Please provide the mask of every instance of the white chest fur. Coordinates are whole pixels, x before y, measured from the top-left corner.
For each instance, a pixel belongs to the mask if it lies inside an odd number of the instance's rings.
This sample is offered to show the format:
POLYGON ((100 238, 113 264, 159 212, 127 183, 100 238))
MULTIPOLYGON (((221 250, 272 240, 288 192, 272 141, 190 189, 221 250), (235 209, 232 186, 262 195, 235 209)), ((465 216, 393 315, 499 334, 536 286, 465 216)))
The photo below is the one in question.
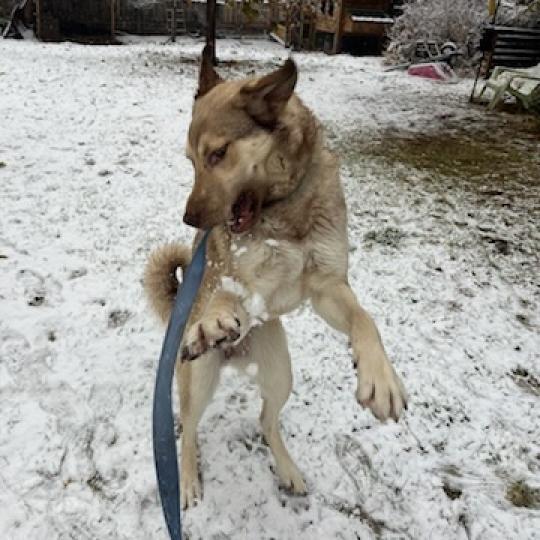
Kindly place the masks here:
POLYGON ((235 275, 243 286, 252 294, 260 295, 264 303, 268 317, 273 318, 290 311, 298 306, 305 297, 303 278, 308 256, 305 246, 300 243, 293 243, 285 240, 261 239, 255 239, 247 236, 232 243, 233 270, 235 275))

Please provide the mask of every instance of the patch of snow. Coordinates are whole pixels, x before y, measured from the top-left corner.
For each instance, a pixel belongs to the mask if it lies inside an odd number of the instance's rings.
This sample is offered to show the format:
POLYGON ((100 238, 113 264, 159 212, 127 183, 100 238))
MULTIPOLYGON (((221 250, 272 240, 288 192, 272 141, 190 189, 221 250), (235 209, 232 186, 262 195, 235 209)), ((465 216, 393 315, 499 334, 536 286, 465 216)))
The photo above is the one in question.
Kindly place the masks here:
POLYGON ((131 7, 138 9, 149 9, 155 6, 156 5, 161 3, 161 0, 129 0, 128 3, 131 7))
POLYGON ((251 322, 251 326, 255 326, 261 324, 268 319, 268 314, 266 310, 266 305, 263 297, 258 293, 254 293, 249 295, 244 299, 243 304, 246 310, 250 317, 251 322))
POLYGON ((241 298, 245 298, 248 294, 246 288, 240 283, 233 278, 229 276, 223 276, 221 279, 221 285, 223 290, 231 293, 241 298))
MULTIPOLYGON (((540 473, 540 404, 533 382, 539 378, 538 184, 524 182, 525 166, 515 169, 519 190, 483 196, 464 187, 466 178, 449 184, 399 163, 360 157, 358 169, 346 163, 342 169, 349 213, 350 283, 377 321, 388 352, 411 397, 409 411, 399 423, 380 424, 353 399, 356 380, 345 338, 329 329, 309 308, 284 317, 293 362, 294 390, 280 418, 287 447, 306 478, 310 494, 292 498, 278 488, 271 455, 260 437, 258 389, 233 372, 227 373, 198 428, 205 500, 184 514, 185 535, 192 539, 235 538, 322 540, 333 538, 496 539, 538 539, 540 517, 537 509, 513 506, 506 497, 507 488, 519 479, 533 486, 540 473), (485 236, 499 237, 509 245, 507 254, 497 254, 485 236), (386 245, 386 229, 399 230, 386 245), (363 239, 372 232, 373 246, 363 239)), ((141 284, 145 261, 153 247, 171 241, 189 242, 193 232, 181 223, 181 211, 192 184, 192 170, 181 149, 186 140, 202 42, 179 38, 177 44, 148 43, 149 39, 122 48, 0 40, 0 150, 2 198, 0 236, 0 538, 15 540, 105 539, 156 540, 168 538, 157 494, 151 439, 151 410, 155 373, 164 332, 147 307, 141 284), (111 313, 130 313, 110 326, 111 313)), ((405 129, 422 134, 448 130, 448 116, 478 126, 488 117, 496 130, 510 119, 467 106, 470 79, 448 88, 393 72, 385 73, 379 58, 294 54, 300 68, 298 92, 327 128, 330 141, 339 148, 339 137, 352 131, 371 141, 405 129)), ((218 41, 218 57, 231 62, 219 71, 227 76, 266 72, 290 54, 271 42, 246 39, 218 41)), ((342 151, 357 151, 353 139, 342 151)))
POLYGON ((383 17, 365 16, 351 15, 350 17, 353 22, 358 22, 386 24, 392 24, 395 20, 391 17, 383 17))
POLYGON ((224 291, 232 293, 241 299, 243 306, 250 318, 249 326, 251 327, 256 326, 268 319, 265 302, 262 296, 258 293, 252 293, 246 289, 243 285, 230 276, 223 276, 221 279, 221 286, 224 291))

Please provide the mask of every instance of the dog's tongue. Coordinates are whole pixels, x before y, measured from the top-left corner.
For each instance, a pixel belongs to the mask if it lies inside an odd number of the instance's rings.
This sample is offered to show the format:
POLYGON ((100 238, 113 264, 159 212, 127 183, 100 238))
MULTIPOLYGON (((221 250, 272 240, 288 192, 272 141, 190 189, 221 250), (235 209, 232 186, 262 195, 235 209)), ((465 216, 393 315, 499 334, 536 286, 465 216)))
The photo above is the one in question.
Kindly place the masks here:
POLYGON ((249 192, 243 192, 238 198, 234 204, 232 209, 233 211, 233 222, 230 229, 235 233, 242 233, 249 229, 253 224, 255 216, 256 202, 254 195, 249 192))

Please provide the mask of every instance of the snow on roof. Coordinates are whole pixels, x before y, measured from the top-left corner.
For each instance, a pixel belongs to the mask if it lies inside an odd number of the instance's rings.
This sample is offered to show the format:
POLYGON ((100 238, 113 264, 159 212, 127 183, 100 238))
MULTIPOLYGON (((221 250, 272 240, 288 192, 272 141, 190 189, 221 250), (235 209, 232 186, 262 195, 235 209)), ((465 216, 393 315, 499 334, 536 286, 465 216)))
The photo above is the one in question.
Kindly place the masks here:
POLYGON ((350 17, 353 22, 366 22, 371 23, 392 24, 395 20, 391 17, 383 17, 369 16, 351 15, 350 17))

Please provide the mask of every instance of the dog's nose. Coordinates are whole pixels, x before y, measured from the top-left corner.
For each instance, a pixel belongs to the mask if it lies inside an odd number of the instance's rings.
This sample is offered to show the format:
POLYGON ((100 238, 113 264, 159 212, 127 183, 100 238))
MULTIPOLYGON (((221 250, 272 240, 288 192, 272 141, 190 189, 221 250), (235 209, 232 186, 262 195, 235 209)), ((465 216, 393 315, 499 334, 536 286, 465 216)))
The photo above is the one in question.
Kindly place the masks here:
POLYGON ((201 217, 199 213, 192 212, 186 211, 183 218, 184 223, 188 225, 193 227, 198 228, 200 227, 201 217))

